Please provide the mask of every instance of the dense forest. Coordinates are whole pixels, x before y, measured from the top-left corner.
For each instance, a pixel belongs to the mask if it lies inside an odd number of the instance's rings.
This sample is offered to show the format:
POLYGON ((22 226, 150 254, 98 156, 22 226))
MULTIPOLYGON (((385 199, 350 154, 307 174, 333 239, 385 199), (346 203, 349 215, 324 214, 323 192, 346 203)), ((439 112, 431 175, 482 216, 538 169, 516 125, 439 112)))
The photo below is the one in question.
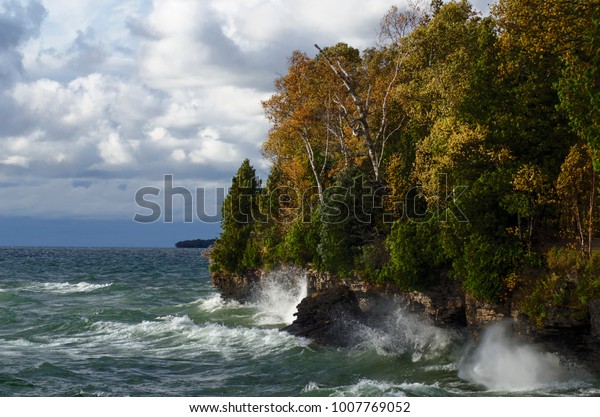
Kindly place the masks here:
POLYGON ((526 287, 537 305, 531 304, 532 315, 547 301, 584 303, 600 290, 600 256, 593 246, 600 223, 600 1, 589 0, 499 0, 484 18, 465 0, 445 3, 439 0, 426 7, 393 8, 382 18, 377 45, 362 52, 344 43, 291 54, 288 72, 275 80, 276 93, 262 104, 272 128, 261 150, 273 164, 268 179, 262 185, 247 159, 238 170, 223 209, 223 231, 212 253, 212 273, 235 273, 293 263, 346 277, 396 284, 404 289, 425 289, 442 279, 459 280, 464 290, 478 299, 497 302, 507 298, 517 287, 526 287))

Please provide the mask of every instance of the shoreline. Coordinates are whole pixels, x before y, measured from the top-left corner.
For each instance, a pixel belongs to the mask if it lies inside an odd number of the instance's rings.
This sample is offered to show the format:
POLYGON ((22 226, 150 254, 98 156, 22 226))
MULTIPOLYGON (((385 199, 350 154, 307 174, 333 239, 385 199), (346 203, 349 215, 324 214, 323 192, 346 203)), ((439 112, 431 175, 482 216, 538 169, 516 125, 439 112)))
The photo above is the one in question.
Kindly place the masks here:
MULTIPOLYGON (((497 323, 508 321, 517 340, 533 344, 548 352, 557 354, 568 363, 579 363, 596 375, 600 375, 600 301, 590 302, 589 312, 583 316, 564 311, 542 326, 538 326, 521 311, 514 297, 503 303, 493 304, 479 301, 462 290, 458 282, 447 280, 427 291, 403 291, 393 284, 375 284, 357 279, 343 279, 308 269, 300 269, 306 275, 307 295, 298 306, 295 322, 281 330, 294 335, 308 338, 318 345, 344 347, 353 344, 346 327, 349 321, 356 323, 372 323, 382 319, 382 314, 392 306, 401 309, 424 319, 439 328, 455 330, 477 340, 485 328, 497 323)), ((211 274, 213 284, 224 298, 244 303, 251 299, 253 293, 260 288, 262 276, 271 271, 254 270, 244 274, 211 274)))

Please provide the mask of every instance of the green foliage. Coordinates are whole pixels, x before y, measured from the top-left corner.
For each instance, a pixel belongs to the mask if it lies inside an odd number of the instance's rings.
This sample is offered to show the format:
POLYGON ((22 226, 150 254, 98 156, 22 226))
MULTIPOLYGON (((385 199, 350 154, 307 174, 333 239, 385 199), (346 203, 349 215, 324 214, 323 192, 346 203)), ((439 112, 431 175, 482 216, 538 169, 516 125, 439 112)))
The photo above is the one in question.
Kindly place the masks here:
POLYGON ((585 309, 584 305, 594 294, 593 288, 597 285, 597 280, 594 276, 600 269, 600 255, 594 260, 589 260, 579 251, 564 247, 552 247, 545 255, 546 270, 537 276, 532 288, 528 292, 522 306, 523 312, 529 316, 538 326, 543 326, 553 311, 573 311, 573 314, 585 315, 585 309))
POLYGON ((339 174, 334 186, 327 189, 324 195, 324 202, 320 209, 320 242, 318 246, 319 261, 318 265, 320 269, 343 276, 348 276, 355 270, 356 258, 361 252, 361 247, 371 242, 377 232, 378 218, 382 214, 375 208, 377 195, 375 187, 361 174, 354 171, 346 171, 339 174))
POLYGON ((421 223, 400 221, 393 224, 392 230, 387 239, 390 259, 388 275, 396 284, 405 289, 423 289, 443 275, 447 263, 447 259, 440 241, 439 223, 432 221, 421 223))
POLYGON ((305 222, 299 221, 294 223, 284 238, 283 249, 281 256, 286 262, 295 264, 299 266, 303 266, 311 264, 314 260, 315 254, 315 250, 318 246, 320 241, 319 229, 320 224, 318 216, 313 216, 310 222, 305 222))
POLYGON ((314 58, 303 52, 293 52, 288 73, 276 80, 276 94, 262 104, 273 126, 262 152, 274 164, 265 188, 261 189, 247 160, 234 179, 223 215, 223 233, 215 245, 212 269, 233 272, 288 263, 313 267, 344 277, 356 276, 376 282, 394 283, 405 289, 425 289, 448 277, 458 280, 466 291, 481 300, 500 301, 528 285, 527 313, 543 321, 550 305, 573 305, 574 284, 579 298, 585 301, 600 294, 600 257, 590 249, 598 229, 598 160, 600 6, 598 2, 549 0, 499 0, 490 17, 480 17, 466 0, 448 1, 433 1, 429 10, 392 8, 382 22, 382 38, 391 42, 362 52, 343 43, 324 49, 314 58), (555 249, 546 252, 542 248, 565 237, 577 241, 583 252, 555 249), (250 212, 270 213, 243 223, 238 218, 250 212))
POLYGON ((584 268, 582 273, 577 292, 582 302, 586 304, 591 300, 600 298, 600 251, 594 251, 584 268))
POLYGON ((231 188, 222 208, 222 232, 220 237, 216 240, 211 258, 211 270, 215 272, 240 272, 257 267, 259 263, 258 250, 255 243, 251 238, 253 231, 253 225, 261 218, 258 203, 258 195, 260 191, 260 185, 254 169, 246 158, 241 165, 236 175, 232 180, 231 188))
POLYGON ((494 241, 481 235, 474 234, 469 236, 463 247, 462 256, 454 259, 451 273, 452 277, 461 281, 464 289, 478 299, 494 302, 499 301, 506 292, 506 280, 515 267, 520 261, 521 252, 518 246, 511 242, 494 241))
POLYGON ((391 276, 390 263, 390 254, 386 242, 382 237, 378 237, 371 243, 363 246, 360 254, 359 252, 356 262, 356 273, 359 277, 368 281, 379 283, 393 282, 393 277, 391 276))

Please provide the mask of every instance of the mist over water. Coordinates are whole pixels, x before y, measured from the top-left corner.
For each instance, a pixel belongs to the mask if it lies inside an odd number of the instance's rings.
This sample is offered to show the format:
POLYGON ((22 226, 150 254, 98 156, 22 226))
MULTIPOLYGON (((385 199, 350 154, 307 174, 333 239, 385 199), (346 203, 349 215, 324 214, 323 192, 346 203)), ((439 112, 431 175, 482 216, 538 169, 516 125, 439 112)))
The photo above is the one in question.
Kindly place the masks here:
POLYGON ((379 355, 404 356, 414 362, 431 360, 451 353, 461 339, 457 332, 436 327, 427 321, 398 307, 389 307, 385 314, 380 314, 378 322, 370 325, 359 325, 356 331, 356 336, 359 341, 357 348, 368 349, 374 349, 379 355))
POLYGON ((464 358, 459 368, 459 377, 480 385, 491 391, 532 391, 552 387, 572 380, 575 376, 572 371, 562 366, 557 355, 544 352, 533 346, 517 341, 512 335, 510 321, 504 321, 488 327, 483 333, 479 343, 473 352, 464 358))
POLYGON ((212 286, 206 261, 194 250, 80 249, 0 249, 0 396, 42 395, 46 396, 101 395, 136 396, 307 396, 502 395, 517 392, 521 395, 599 395, 600 384, 560 365, 558 358, 513 340, 505 327, 495 325, 483 334, 479 343, 463 357, 465 339, 458 333, 444 330, 392 306, 383 308, 378 323, 352 323, 350 336, 357 342, 352 348, 336 349, 317 346, 278 330, 293 321, 296 306, 306 294, 306 277, 301 270, 294 268, 281 269, 268 275, 252 301, 245 304, 224 301, 212 286))

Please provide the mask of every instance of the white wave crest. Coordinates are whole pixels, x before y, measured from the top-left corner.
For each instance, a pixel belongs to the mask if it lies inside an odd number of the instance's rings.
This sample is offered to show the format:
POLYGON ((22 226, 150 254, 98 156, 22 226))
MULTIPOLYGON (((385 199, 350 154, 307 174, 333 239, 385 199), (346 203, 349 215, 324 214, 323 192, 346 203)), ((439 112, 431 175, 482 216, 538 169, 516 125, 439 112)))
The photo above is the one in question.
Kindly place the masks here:
POLYGON ((256 317, 258 325, 264 325, 291 324, 294 320, 298 304, 307 296, 307 279, 305 271, 299 268, 291 267, 285 267, 268 273, 262 277, 259 291, 254 298, 254 302, 250 304, 258 310, 256 317))
POLYGON ((362 379, 353 385, 339 387, 334 389, 335 396, 367 397, 382 397, 386 396, 403 397, 407 395, 400 385, 387 382, 367 379, 362 379))
POLYGON ((209 298, 203 298, 198 300, 194 302, 202 310, 211 313, 221 310, 229 308, 236 308, 240 307, 240 303, 236 301, 230 300, 224 300, 220 294, 215 294, 209 298))
POLYGON ((456 344, 459 338, 455 332, 435 327, 424 319, 396 307, 383 315, 378 325, 373 327, 364 325, 359 327, 357 334, 360 341, 358 348, 373 349, 381 356, 395 356, 410 355, 413 362, 433 359, 449 352, 456 344))
POLYGON ((83 282, 72 284, 68 282, 60 283, 48 283, 34 282, 25 287, 24 290, 35 292, 45 292, 62 294, 75 293, 89 292, 103 288, 109 287, 113 283, 99 284, 94 284, 86 282, 83 282))
POLYGON ((437 382, 430 385, 422 383, 397 383, 367 379, 363 378, 354 384, 328 388, 313 381, 310 382, 303 388, 302 393, 319 392, 317 393, 337 397, 404 397, 408 395, 439 395, 444 393, 437 382))
POLYGON ((144 321, 136 324, 113 322, 96 322, 90 326, 90 331, 76 336, 54 340, 50 345, 55 348, 67 347, 70 352, 79 352, 85 355, 115 354, 125 356, 136 355, 143 351, 145 355, 156 357, 171 357, 192 358, 202 354, 216 354, 225 359, 246 358, 257 358, 287 351, 294 348, 307 346, 309 342, 292 336, 274 329, 264 329, 240 327, 233 328, 214 323, 197 325, 187 315, 159 317, 154 321, 144 321))

